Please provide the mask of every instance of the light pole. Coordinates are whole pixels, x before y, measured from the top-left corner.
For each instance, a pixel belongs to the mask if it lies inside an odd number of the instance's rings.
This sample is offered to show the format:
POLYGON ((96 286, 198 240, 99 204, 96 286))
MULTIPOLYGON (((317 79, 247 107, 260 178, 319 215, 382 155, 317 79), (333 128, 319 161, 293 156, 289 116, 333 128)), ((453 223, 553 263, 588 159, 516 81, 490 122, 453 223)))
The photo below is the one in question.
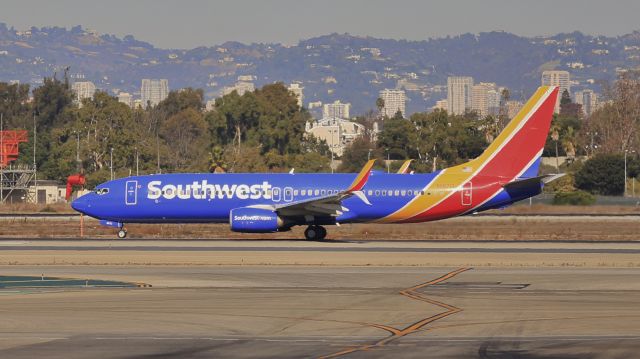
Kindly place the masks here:
POLYGON ((110 150, 110 177, 112 181, 114 179, 113 174, 113 147, 111 147, 110 150))
POLYGON ((334 139, 334 135, 336 131, 332 129, 329 130, 329 131, 331 138, 331 173, 334 173, 334 154, 335 148, 334 139))
POLYGON ((635 150, 629 151, 630 150, 625 150, 624 153, 624 197, 628 196, 627 195, 627 156, 628 152, 634 153, 636 152, 635 150))
POLYGON ((368 156, 367 160, 369 161, 370 160, 370 156, 372 151, 372 149, 368 149, 368 156))
POLYGON ((558 144, 559 134, 557 130, 554 130, 554 131, 551 136, 555 143, 555 149, 556 167, 556 172, 559 172, 559 168, 558 149, 558 144))
POLYGON ((139 153, 137 147, 135 148, 136 154, 136 176, 140 175, 139 174, 139 153))
POLYGON ((390 162, 389 164, 390 159, 389 148, 385 148, 385 150, 387 154, 387 159, 386 163, 387 169, 387 173, 390 173, 390 162))

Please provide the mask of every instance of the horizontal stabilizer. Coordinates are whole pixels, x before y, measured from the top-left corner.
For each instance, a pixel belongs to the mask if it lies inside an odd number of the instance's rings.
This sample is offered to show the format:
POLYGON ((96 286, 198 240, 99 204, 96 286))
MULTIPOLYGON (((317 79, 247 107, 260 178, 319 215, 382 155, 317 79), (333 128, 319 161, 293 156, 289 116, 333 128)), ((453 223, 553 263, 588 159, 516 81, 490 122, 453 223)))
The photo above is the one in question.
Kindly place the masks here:
POLYGON ((565 175, 564 172, 560 174, 555 174, 543 175, 535 177, 517 180, 510 182, 502 186, 508 191, 521 189, 526 188, 540 184, 545 184, 557 179, 565 175))

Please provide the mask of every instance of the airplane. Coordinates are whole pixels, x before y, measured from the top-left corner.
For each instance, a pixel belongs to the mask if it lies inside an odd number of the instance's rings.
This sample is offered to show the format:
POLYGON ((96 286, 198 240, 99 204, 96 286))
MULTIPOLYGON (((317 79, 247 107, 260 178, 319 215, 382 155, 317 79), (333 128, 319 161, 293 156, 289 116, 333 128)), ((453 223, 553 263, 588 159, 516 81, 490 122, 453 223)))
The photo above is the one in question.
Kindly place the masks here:
POLYGON ((98 185, 95 190, 72 201, 72 207, 77 211, 100 220, 100 224, 118 228, 118 238, 126 238, 125 223, 228 223, 232 231, 247 233, 267 233, 287 231, 296 226, 307 226, 304 235, 307 240, 323 240, 327 234, 325 226, 352 223, 411 223, 432 221, 504 207, 539 194, 545 184, 561 175, 538 175, 542 152, 548 135, 558 91, 557 87, 544 86, 539 88, 517 114, 480 156, 465 163, 430 173, 406 175, 406 168, 400 173, 386 173, 372 170, 375 160, 368 161, 359 173, 330 174, 263 173, 226 173, 158 174, 135 176, 112 180, 98 185))

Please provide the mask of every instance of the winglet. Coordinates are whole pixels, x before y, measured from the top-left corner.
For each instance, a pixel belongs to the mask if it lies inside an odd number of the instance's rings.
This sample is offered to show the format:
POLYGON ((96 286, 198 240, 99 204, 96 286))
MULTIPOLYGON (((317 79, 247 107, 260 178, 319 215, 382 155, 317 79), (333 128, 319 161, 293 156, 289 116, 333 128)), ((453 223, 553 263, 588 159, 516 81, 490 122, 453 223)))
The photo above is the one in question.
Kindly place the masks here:
POLYGON ((402 164, 402 165, 397 172, 397 174, 407 174, 409 171, 409 169, 411 162, 414 160, 410 159, 406 161, 402 164))
POLYGON ((345 192, 349 192, 360 191, 364 187, 371 173, 371 169, 372 169, 376 160, 374 159, 367 162, 359 173, 356 178, 351 185, 345 192))

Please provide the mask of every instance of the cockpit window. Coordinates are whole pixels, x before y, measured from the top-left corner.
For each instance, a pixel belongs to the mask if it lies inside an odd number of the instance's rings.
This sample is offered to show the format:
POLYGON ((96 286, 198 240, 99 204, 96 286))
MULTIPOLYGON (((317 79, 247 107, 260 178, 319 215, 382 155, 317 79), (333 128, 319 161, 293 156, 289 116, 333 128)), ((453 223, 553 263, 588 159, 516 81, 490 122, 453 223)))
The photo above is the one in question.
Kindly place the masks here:
POLYGON ((108 193, 109 193, 109 188, 100 188, 95 191, 96 194, 100 195, 104 195, 108 193))

